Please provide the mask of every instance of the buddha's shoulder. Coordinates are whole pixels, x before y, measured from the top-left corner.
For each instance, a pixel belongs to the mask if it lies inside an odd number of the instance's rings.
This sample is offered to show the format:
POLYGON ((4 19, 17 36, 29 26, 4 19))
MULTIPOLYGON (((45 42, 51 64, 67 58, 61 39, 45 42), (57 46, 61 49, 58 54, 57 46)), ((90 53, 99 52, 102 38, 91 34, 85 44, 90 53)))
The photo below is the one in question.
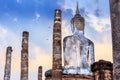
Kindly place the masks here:
POLYGON ((91 40, 87 38, 86 39, 88 40, 89 44, 95 45, 93 44, 95 43, 91 40))
POLYGON ((63 41, 64 39, 64 41, 69 40, 71 40, 75 38, 75 36, 73 35, 68 36, 64 37, 63 41))
POLYGON ((64 37, 64 40, 69 39, 70 39, 74 38, 74 35, 72 35, 64 37))

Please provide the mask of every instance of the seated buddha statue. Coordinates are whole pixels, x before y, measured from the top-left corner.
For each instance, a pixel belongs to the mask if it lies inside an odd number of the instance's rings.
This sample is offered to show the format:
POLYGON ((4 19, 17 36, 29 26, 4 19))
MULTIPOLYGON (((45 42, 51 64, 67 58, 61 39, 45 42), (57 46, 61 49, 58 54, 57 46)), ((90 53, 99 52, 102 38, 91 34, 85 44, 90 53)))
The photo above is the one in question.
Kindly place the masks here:
POLYGON ((77 74, 92 75, 91 68, 90 70, 91 64, 95 63, 94 62, 94 43, 90 40, 84 36, 84 28, 85 24, 84 26, 85 22, 84 24, 85 21, 83 17, 81 16, 78 8, 78 3, 77 5, 76 13, 75 15, 72 19, 71 22, 71 26, 72 24, 71 28, 73 35, 68 36, 64 38, 63 43, 63 49, 64 59, 64 63, 63 74, 77 74))

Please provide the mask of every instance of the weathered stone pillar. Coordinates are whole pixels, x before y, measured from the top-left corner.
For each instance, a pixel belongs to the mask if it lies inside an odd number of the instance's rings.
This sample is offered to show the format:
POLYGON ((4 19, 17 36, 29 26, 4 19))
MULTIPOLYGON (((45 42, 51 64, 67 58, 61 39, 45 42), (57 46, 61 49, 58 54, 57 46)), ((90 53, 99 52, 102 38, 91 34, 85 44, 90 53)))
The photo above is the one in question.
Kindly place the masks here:
POLYGON ((55 10, 54 22, 53 33, 53 60, 52 71, 53 69, 52 76, 52 80, 62 80, 62 57, 61 59, 62 54, 61 39, 62 38, 61 33, 61 10, 57 9, 58 10, 55 10))
POLYGON ((21 57, 21 80, 28 80, 28 39, 29 33, 25 31, 24 30, 22 37, 23 35, 22 40, 22 44, 21 57))
POLYGON ((7 47, 6 56, 6 60, 5 69, 4 73, 5 71, 4 76, 4 80, 10 80, 11 67, 11 57, 12 47, 7 47))
POLYGON ((42 67, 41 65, 38 69, 38 80, 42 80, 42 67))
POLYGON ((113 50, 113 79, 116 80, 120 80, 120 0, 110 0, 110 6, 111 20, 112 35, 113 50))

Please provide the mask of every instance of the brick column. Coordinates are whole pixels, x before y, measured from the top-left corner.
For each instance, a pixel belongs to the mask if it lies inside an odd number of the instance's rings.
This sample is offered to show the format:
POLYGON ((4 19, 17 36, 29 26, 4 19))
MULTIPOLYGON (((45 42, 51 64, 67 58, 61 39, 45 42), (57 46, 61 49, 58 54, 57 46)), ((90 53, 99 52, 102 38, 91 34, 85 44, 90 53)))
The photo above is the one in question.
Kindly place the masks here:
POLYGON ((38 80, 42 80, 42 67, 41 65, 38 69, 38 80))
POLYGON ((62 58, 61 57, 62 53, 61 40, 62 36, 61 38, 61 10, 57 9, 58 10, 55 10, 54 22, 53 33, 53 60, 52 71, 53 69, 52 76, 52 80, 62 80, 62 58))
POLYGON ((113 50, 113 80, 120 80, 120 0, 110 0, 110 6, 111 20, 112 35, 113 50))
POLYGON ((4 80, 10 80, 11 67, 11 57, 12 47, 7 47, 6 56, 6 61, 5 68, 4 72, 5 72, 4 76, 4 80))
POLYGON ((25 31, 24 30, 22 37, 22 44, 21 57, 21 80, 28 80, 28 39, 29 33, 25 31))

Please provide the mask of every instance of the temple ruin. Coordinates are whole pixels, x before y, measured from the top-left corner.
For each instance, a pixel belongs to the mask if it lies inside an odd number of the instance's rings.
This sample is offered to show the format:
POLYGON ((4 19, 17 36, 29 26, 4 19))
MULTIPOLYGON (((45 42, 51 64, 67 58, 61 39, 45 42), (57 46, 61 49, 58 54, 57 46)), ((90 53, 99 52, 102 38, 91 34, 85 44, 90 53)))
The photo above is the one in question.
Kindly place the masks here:
MULTIPOLYGON (((82 74, 80 73, 79 75, 78 73, 72 74, 73 73, 69 74, 70 73, 66 74, 66 72, 64 75, 63 70, 65 69, 64 66, 62 68, 62 45, 61 47, 62 43, 61 37, 62 37, 61 33, 62 31, 61 27, 62 21, 62 11, 60 9, 56 9, 55 12, 54 20, 53 33, 53 62, 52 69, 46 71, 45 76, 45 80, 120 80, 120 21, 120 0, 110 0, 110 5, 111 21, 112 35, 113 53, 113 65, 111 62, 107 61, 101 60, 97 62, 90 63, 91 67, 91 70, 88 66, 87 69, 89 68, 92 72, 92 74, 90 75, 86 75, 86 73, 82 74)), ((24 30, 22 37, 22 42, 21 59, 21 75, 20 80, 28 80, 28 75, 29 71, 28 66, 29 61, 28 50, 28 45, 29 41, 28 36, 29 38, 29 32, 25 31, 24 30)), ((6 56, 6 60, 4 74, 4 80, 10 80, 11 66, 11 59, 12 47, 7 47, 6 56)), ((38 69, 38 80, 42 80, 42 67, 41 65, 38 69)), ((79 25, 76 25, 76 24, 81 24, 78 19, 78 21, 75 22, 75 24, 76 27, 81 30, 82 28, 83 30, 83 35, 84 33, 84 27, 83 27, 79 27, 79 25)), ((79 11, 76 11, 76 13, 79 13, 79 11)), ((70 70, 75 70, 74 68, 70 70)), ((67 61, 66 64, 64 65, 67 65, 67 61)), ((68 62, 69 64, 69 61, 68 62)))

